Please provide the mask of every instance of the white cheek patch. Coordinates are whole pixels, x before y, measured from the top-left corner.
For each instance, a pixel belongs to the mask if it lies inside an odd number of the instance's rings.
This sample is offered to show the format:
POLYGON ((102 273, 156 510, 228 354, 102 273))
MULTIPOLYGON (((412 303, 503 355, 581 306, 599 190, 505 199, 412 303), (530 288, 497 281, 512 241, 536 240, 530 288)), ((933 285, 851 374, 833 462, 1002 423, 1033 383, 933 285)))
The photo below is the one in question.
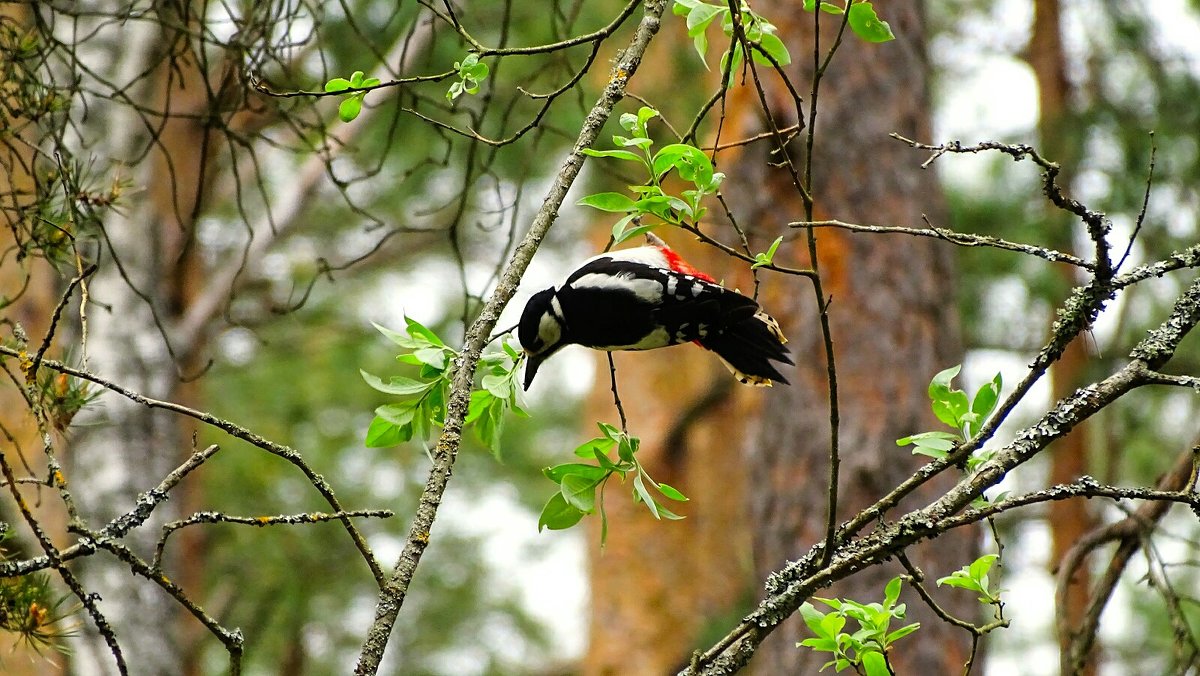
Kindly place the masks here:
POLYGON ((559 341, 561 337, 561 326, 551 313, 545 313, 540 319, 538 329, 538 337, 545 347, 556 345, 559 341))
POLYGON ((598 273, 590 273, 580 277, 570 285, 574 288, 601 289, 622 291, 633 294, 640 300, 647 303, 655 304, 661 301, 663 294, 663 286, 658 280, 652 279, 637 278, 631 274, 609 275, 598 273))

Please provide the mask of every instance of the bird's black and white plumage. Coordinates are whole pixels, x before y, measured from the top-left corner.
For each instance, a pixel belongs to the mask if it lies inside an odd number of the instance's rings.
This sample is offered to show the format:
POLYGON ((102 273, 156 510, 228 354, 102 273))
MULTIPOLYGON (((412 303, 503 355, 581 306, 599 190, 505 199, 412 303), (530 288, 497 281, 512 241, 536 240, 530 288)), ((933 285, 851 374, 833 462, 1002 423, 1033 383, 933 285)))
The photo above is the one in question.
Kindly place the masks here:
POLYGON ((528 356, 524 384, 527 390, 542 362, 565 345, 576 344, 600 350, 647 350, 694 341, 717 354, 742 383, 769 387, 772 381, 788 383, 771 361, 793 364, 778 324, 749 297, 724 288, 686 263, 655 236, 650 245, 602 254, 587 260, 559 285, 534 294, 525 306, 518 329, 519 340, 528 356))

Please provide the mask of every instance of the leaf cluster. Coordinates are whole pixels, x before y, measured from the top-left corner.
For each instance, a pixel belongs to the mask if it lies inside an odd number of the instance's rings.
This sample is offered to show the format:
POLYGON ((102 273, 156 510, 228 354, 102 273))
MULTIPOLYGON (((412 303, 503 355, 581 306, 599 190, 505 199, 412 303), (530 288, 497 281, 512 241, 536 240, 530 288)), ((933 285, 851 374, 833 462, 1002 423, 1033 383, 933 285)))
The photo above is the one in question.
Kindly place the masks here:
MULTIPOLYGON (((977 435, 998 404, 1003 382, 1000 372, 979 388, 973 398, 969 398, 966 392, 952 387, 952 381, 961 372, 961 365, 955 365, 936 374, 930 383, 928 389, 932 411, 941 422, 956 430, 952 433, 938 430, 919 433, 896 440, 897 446, 914 445, 913 453, 939 459, 945 458, 955 446, 977 435)), ((974 451, 965 460, 965 470, 970 473, 993 457, 995 449, 982 448, 974 451)), ((987 504, 987 499, 981 495, 977 500, 976 507, 987 504)), ((995 497, 1002 499, 1006 493, 1002 493, 995 497)))
POLYGON ((894 673, 887 659, 887 651, 894 642, 914 632, 920 627, 920 623, 912 623, 890 631, 892 619, 905 619, 906 604, 897 603, 902 585, 902 578, 896 576, 886 585, 883 603, 864 604, 853 600, 815 598, 820 602, 831 608, 831 612, 823 613, 810 603, 805 603, 799 608, 804 621, 815 637, 797 643, 797 647, 807 647, 817 651, 831 653, 833 659, 823 665, 821 670, 833 665, 838 673, 849 667, 869 676, 887 676, 894 673), (843 632, 848 620, 856 622, 859 628, 852 633, 843 632))
MULTIPOLYGON (((676 0, 672 10, 675 15, 685 16, 689 37, 693 38, 694 47, 707 69, 708 29, 718 18, 723 33, 731 43, 731 47, 723 52, 719 62, 720 73, 734 73, 740 70, 745 58, 742 43, 733 39, 735 34, 735 20, 727 4, 707 4, 701 0, 676 0)), ((751 56, 755 62, 768 67, 772 66, 771 60, 781 66, 791 64, 790 54, 782 40, 776 35, 777 27, 751 9, 748 3, 740 2, 738 21, 741 25, 748 43, 753 46, 751 56)), ((731 86, 733 80, 732 76, 726 78, 725 86, 731 86)))
MULTIPOLYGON (((376 329, 394 343, 408 351, 397 356, 397 362, 418 367, 418 377, 393 376, 387 381, 361 370, 362 377, 374 390, 404 398, 398 402, 378 407, 368 429, 365 442, 368 447, 389 447, 418 438, 427 444, 432 435, 433 426, 444 426, 449 391, 460 354, 449 347, 431 330, 410 317, 405 317, 406 331, 401 333, 376 325, 376 329)), ((521 415, 526 415, 518 400, 518 388, 515 383, 521 354, 504 339, 501 352, 489 352, 481 357, 481 389, 473 390, 465 423, 473 428, 485 446, 498 456, 505 412, 510 409, 521 415)))
POLYGON ((973 562, 948 576, 937 579, 937 586, 943 585, 970 590, 979 594, 979 603, 991 605, 997 605, 1001 604, 1000 595, 1003 590, 999 589, 992 590, 988 574, 994 563, 998 560, 998 556, 994 554, 989 554, 980 557, 973 562))
MULTIPOLYGON (((331 79, 323 86, 326 92, 335 93, 355 89, 376 87, 382 83, 378 78, 365 78, 364 71, 354 71, 349 79, 339 77, 331 79)), ((338 108, 339 118, 344 122, 350 122, 357 118, 361 111, 363 101, 367 91, 356 91, 341 101, 338 108)))
POLYGON ((659 501, 659 496, 673 501, 684 502, 689 500, 682 492, 664 483, 654 481, 635 457, 641 441, 609 424, 597 423, 602 435, 586 442, 574 450, 575 456, 588 460, 595 460, 597 464, 567 463, 545 468, 542 473, 549 479, 559 485, 559 490, 546 503, 539 518, 539 531, 544 528, 555 530, 570 528, 580 522, 585 515, 593 513, 598 509, 601 515, 601 545, 606 541, 608 524, 604 504, 604 489, 611 477, 616 476, 623 482, 631 474, 634 504, 644 504, 655 519, 682 519, 659 501), (618 459, 614 460, 609 455, 615 447, 618 459))
POLYGON ((465 93, 473 95, 478 93, 480 83, 487 78, 490 73, 489 67, 486 63, 480 62, 478 54, 470 53, 461 61, 454 62, 454 68, 460 80, 452 83, 446 94, 447 100, 453 101, 465 93))
POLYGON ((657 110, 643 105, 636 114, 626 113, 620 117, 620 124, 631 136, 615 135, 612 142, 620 148, 609 150, 584 149, 585 154, 594 157, 608 157, 638 164, 649 175, 646 184, 629 187, 637 198, 614 192, 591 194, 579 200, 578 204, 606 211, 626 214, 612 228, 613 243, 619 243, 652 230, 663 223, 675 225, 699 221, 708 210, 700 204, 704 197, 716 193, 725 177, 724 173, 716 172, 710 158, 697 147, 682 143, 670 144, 652 153, 653 142, 648 133, 648 122, 659 115, 657 110), (676 195, 666 193, 661 183, 673 169, 681 179, 694 186, 676 195), (642 224, 641 219, 649 215, 662 222, 642 224))
POLYGON ((848 5, 842 6, 829 2, 813 0, 804 0, 804 10, 810 12, 815 11, 819 5, 820 10, 826 13, 836 15, 846 15, 847 24, 855 35, 866 42, 879 43, 890 41, 896 39, 889 24, 878 17, 871 2, 864 0, 848 0, 848 5))

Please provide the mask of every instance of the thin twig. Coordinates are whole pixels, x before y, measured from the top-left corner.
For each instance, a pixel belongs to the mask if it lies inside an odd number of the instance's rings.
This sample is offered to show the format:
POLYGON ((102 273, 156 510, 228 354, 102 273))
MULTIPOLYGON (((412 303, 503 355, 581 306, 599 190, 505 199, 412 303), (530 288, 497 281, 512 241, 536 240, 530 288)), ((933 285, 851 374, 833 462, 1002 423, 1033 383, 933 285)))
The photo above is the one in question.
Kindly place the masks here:
MULTIPOLYGON (((43 365, 60 372, 92 382, 144 406, 171 411, 194 419, 216 428, 286 460, 298 468, 336 513, 345 512, 329 483, 309 466, 298 451, 287 446, 270 441, 255 433, 228 420, 175 403, 153 399, 88 372, 73 368, 52 360, 44 360, 43 365)), ((344 519, 342 523, 380 585, 387 579, 363 536, 349 519, 344 519)), ((0 354, 19 357, 19 351, 0 345, 0 354)))
POLYGON ((622 433, 628 434, 626 415, 624 410, 618 393, 616 371, 613 355, 611 351, 606 352, 610 373, 611 390, 613 395, 615 406, 619 415, 622 433))
POLYGON ((963 247, 987 247, 1023 253, 1053 262, 1062 262, 1090 271, 1096 267, 1091 263, 1075 256, 1048 248, 1010 241, 995 237, 957 232, 949 229, 933 227, 925 228, 913 228, 901 226, 887 226, 850 223, 838 220, 807 221, 790 222, 788 226, 804 229, 808 228, 831 227, 859 233, 888 234, 898 234, 939 239, 963 247))

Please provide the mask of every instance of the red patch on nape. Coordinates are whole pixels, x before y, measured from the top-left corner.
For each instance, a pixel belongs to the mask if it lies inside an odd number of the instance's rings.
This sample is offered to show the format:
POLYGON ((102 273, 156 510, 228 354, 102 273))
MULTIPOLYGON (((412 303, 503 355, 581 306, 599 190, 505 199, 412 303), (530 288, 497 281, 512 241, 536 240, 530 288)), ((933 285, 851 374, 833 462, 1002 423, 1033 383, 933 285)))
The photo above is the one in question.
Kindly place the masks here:
POLYGON ((707 282, 716 283, 716 280, 711 276, 697 269, 687 262, 676 252, 666 246, 657 246, 664 256, 670 269, 674 271, 692 276, 707 282))

